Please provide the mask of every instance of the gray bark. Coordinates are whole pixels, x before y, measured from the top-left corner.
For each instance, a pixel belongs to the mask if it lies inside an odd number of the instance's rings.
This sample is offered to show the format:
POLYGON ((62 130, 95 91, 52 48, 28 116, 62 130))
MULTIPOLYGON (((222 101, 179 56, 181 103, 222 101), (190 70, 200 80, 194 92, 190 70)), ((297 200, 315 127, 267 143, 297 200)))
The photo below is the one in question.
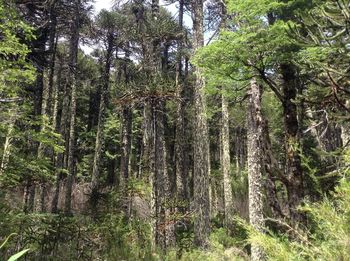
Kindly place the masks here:
POLYGON ((221 141, 222 155, 221 168, 223 176, 224 200, 225 225, 229 226, 232 220, 233 210, 233 200, 231 183, 230 170, 231 163, 230 162, 230 153, 229 122, 228 103, 226 97, 222 93, 221 100, 222 121, 221 130, 221 141))
POLYGON ((303 171, 301 164, 301 158, 298 149, 300 146, 300 136, 299 123, 297 115, 297 106, 294 100, 295 100, 297 93, 297 87, 298 81, 295 68, 290 64, 282 64, 281 67, 283 82, 282 86, 283 98, 283 111, 285 135, 286 166, 286 171, 288 178, 287 190, 288 192, 288 202, 290 213, 290 217, 293 223, 299 223, 304 221, 303 215, 297 211, 297 208, 301 203, 304 196, 303 171))
MULTIPOLYGON (((206 105, 204 93, 204 80, 199 68, 194 67, 195 76, 194 93, 194 112, 193 147, 194 153, 193 157, 194 163, 194 217, 195 244, 199 247, 206 248, 208 245, 208 238, 210 230, 210 224, 209 217, 210 213, 209 190, 209 151, 208 132, 206 114, 206 105)), ((203 46, 204 42, 203 27, 203 0, 192 0, 193 24, 193 43, 194 51, 196 51, 203 46)))
MULTIPOLYGON (((254 229, 262 232, 264 228, 263 199, 263 173, 262 175, 263 168, 262 164, 263 152, 262 144, 263 138, 263 123, 261 107, 262 89, 256 81, 255 79, 251 79, 248 109, 248 117, 247 121, 248 125, 248 171, 249 193, 249 217, 250 223, 254 229)), ((251 250, 251 259, 254 261, 264 260, 264 255, 262 249, 258 246, 252 243, 251 250)))
POLYGON ((70 107, 70 124, 68 142, 68 150, 67 165, 68 175, 66 185, 65 198, 64 207, 64 211, 66 215, 72 215, 72 192, 75 175, 74 160, 75 141, 76 109, 76 100, 77 82, 76 71, 77 65, 78 45, 79 41, 80 15, 80 9, 81 1, 79 0, 75 4, 75 15, 71 24, 70 48, 69 61, 69 69, 68 84, 71 90, 70 107))
POLYGON ((11 151, 13 136, 14 127, 16 120, 17 109, 17 105, 15 105, 15 107, 9 111, 8 115, 9 119, 6 123, 7 125, 7 132, 4 144, 3 151, 0 168, 0 176, 4 175, 10 161, 11 151))
MULTIPOLYGON (((188 191, 187 184, 188 172, 186 164, 187 163, 185 150, 186 146, 185 131, 185 106, 186 104, 184 94, 184 90, 185 80, 182 71, 182 53, 183 45, 182 40, 178 40, 178 54, 176 82, 177 87, 176 92, 178 99, 177 103, 176 116, 175 148, 175 171, 178 205, 182 206, 178 208, 180 211, 184 211, 185 202, 188 198, 188 191)), ((182 30, 183 26, 184 1, 180 0, 179 3, 179 26, 182 30)))
MULTIPOLYGON (((65 86, 63 92, 62 112, 59 127, 58 124, 58 119, 57 121, 58 113, 59 100, 58 98, 62 79, 63 61, 62 57, 60 60, 59 67, 56 84, 54 86, 53 97, 54 95, 53 110, 53 125, 55 129, 61 136, 65 141, 65 137, 66 138, 68 114, 68 89, 66 85, 65 86)), ((55 158, 55 165, 56 177, 55 184, 54 193, 51 204, 51 213, 58 213, 58 204, 60 193, 60 188, 62 176, 62 170, 65 166, 63 164, 64 153, 58 153, 55 158)))
POLYGON ((96 136, 94 156, 93 166, 91 187, 92 197, 93 202, 97 201, 96 200, 99 185, 100 167, 101 156, 103 143, 103 137, 105 120, 106 114, 107 104, 107 100, 109 84, 110 72, 111 62, 113 51, 114 38, 113 33, 109 33, 108 38, 106 58, 105 65, 103 72, 102 78, 103 84, 101 92, 99 109, 98 120, 97 132, 96 136))

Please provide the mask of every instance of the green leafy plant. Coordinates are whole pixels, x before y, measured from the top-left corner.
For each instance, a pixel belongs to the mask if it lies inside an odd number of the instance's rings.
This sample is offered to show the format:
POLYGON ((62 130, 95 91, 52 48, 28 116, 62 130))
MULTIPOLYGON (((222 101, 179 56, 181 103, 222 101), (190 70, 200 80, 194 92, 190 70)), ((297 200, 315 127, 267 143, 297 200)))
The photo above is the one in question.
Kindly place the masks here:
MULTIPOLYGON (((17 260, 28 252, 31 249, 25 249, 11 256, 8 260, 9 261, 15 261, 17 260)), ((0 246, 0 250, 6 245, 8 241, 12 236, 16 235, 16 233, 11 233, 13 234, 10 234, 0 246)))

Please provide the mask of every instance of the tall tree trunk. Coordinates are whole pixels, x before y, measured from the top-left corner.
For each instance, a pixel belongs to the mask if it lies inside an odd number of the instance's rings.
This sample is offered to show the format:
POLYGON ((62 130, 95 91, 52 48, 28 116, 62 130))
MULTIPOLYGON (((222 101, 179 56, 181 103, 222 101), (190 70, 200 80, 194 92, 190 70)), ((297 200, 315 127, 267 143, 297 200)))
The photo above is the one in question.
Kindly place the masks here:
MULTIPOLYGON (((49 122, 48 108, 49 106, 48 101, 49 103, 49 97, 50 93, 48 84, 44 84, 43 91, 42 100, 41 117, 40 132, 44 132, 49 122)), ((38 199, 39 203, 38 206, 41 212, 43 212, 46 210, 45 207, 46 182, 46 180, 42 179, 41 179, 40 190, 40 198, 38 199)), ((47 157, 47 148, 44 143, 40 142, 39 143, 37 157, 39 160, 47 157)))
MULTIPOLYGON (((262 88, 256 81, 256 79, 251 79, 248 109, 248 116, 247 120, 248 126, 248 173, 249 195, 249 215, 250 223, 253 227, 255 229, 259 231, 263 231, 264 226, 263 203, 263 173, 262 175, 263 168, 262 164, 263 152, 262 144, 263 138, 263 118, 261 108, 262 88)), ((251 259, 254 261, 264 260, 264 255, 262 249, 253 243, 251 249, 251 259)))
POLYGON ((121 135, 122 133, 121 142, 121 148, 120 171, 120 188, 127 200, 126 205, 127 203, 126 213, 129 218, 130 211, 131 197, 130 198, 128 187, 129 183, 130 169, 129 167, 131 149, 132 121, 132 110, 129 106, 125 106, 122 110, 121 116, 122 120, 122 128, 121 135))
POLYGON ((153 190, 156 192, 157 196, 156 213, 158 226, 157 229, 157 243, 162 249, 166 249, 169 243, 170 245, 172 240, 168 236, 169 225, 167 221, 167 205, 166 198, 168 189, 167 186, 168 176, 166 159, 167 159, 166 153, 166 149, 164 131, 164 109, 165 104, 164 101, 155 101, 155 113, 154 111, 155 119, 155 129, 154 136, 155 134, 154 155, 155 163, 152 171, 154 174, 153 190))
POLYGON ((303 179, 303 172, 301 164, 301 158, 298 149, 300 149, 300 138, 297 108, 295 101, 297 93, 297 86, 298 82, 295 69, 291 64, 283 64, 281 67, 283 81, 282 88, 283 96, 284 100, 283 105, 283 112, 285 135, 286 165, 286 169, 288 180, 287 190, 288 192, 288 201, 290 213, 290 217, 293 223, 303 222, 303 217, 296 209, 301 202, 304 196, 303 179))
MULTIPOLYGON (((341 134, 342 144, 344 147, 349 147, 350 143, 350 124, 347 122, 345 122, 340 125, 341 130, 341 134)), ((349 109, 350 109, 350 100, 346 100, 345 106, 349 109)))
MULTIPOLYGON (((48 93, 47 110, 47 114, 51 116, 52 116, 52 111, 52 107, 54 82, 55 68, 57 49, 58 38, 57 27, 57 17, 55 8, 57 1, 52 1, 52 3, 50 7, 50 23, 49 44, 49 49, 50 55, 48 77, 49 77, 48 82, 48 93)), ((50 122, 54 121, 53 120, 52 117, 51 118, 50 122)))
MULTIPOLYGON (((197 246, 204 248, 208 246, 208 239, 210 228, 209 216, 210 212, 209 191, 209 157, 208 150, 209 146, 208 139, 208 132, 206 114, 206 105, 204 93, 204 80, 199 68, 195 67, 194 70, 196 79, 194 86, 194 130, 193 134, 194 166, 194 206, 195 216, 194 225, 195 237, 194 241, 197 246)), ((203 0, 192 0, 193 24, 193 43, 194 51, 196 51, 204 45, 203 24, 203 0)))
POLYGON ((78 48, 79 40, 80 18, 80 13, 81 1, 79 0, 75 4, 75 15, 72 21, 70 31, 71 35, 70 42, 69 65, 69 69, 68 84, 71 90, 70 109, 70 125, 68 141, 68 148, 67 167, 68 173, 66 185, 64 208, 64 212, 67 216, 72 214, 72 193, 74 180, 75 176, 74 159, 75 142, 76 108, 76 103, 77 77, 76 73, 77 65, 78 48))
POLYGON ((230 162, 230 152, 229 123, 228 102, 223 92, 221 98, 221 110, 222 114, 221 131, 221 142, 222 154, 221 158, 222 160, 221 164, 221 168, 223 176, 224 200, 224 206, 225 222, 226 226, 229 226, 231 222, 233 213, 233 200, 231 183, 230 170, 231 163, 230 162))
POLYGON ((9 110, 8 115, 9 119, 6 123, 7 127, 7 133, 5 139, 2 156, 0 168, 0 177, 3 176, 7 168, 10 161, 11 151, 12 142, 13 138, 13 133, 14 131, 17 114, 17 105, 15 105, 15 107, 9 110))
MULTIPOLYGON (((50 12, 49 16, 50 20, 49 46, 50 58, 49 62, 48 75, 48 83, 44 86, 41 113, 42 118, 41 131, 44 131, 46 126, 50 123, 57 121, 53 117, 51 108, 53 88, 54 74, 56 55, 58 36, 56 36, 57 19, 56 14, 55 7, 56 1, 52 1, 50 8, 50 12)), ((41 180, 40 191, 40 211, 45 213, 46 209, 45 203, 46 191, 46 180, 41 180)), ((40 142, 38 150, 38 158, 40 159, 47 156, 53 155, 52 150, 48 151, 48 148, 45 148, 44 143, 40 142)))
POLYGON ((95 144, 95 148, 93 166, 92 176, 91 189, 92 201, 96 203, 99 184, 98 180, 100 173, 100 165, 102 149, 103 141, 103 136, 105 120, 107 104, 107 100, 108 92, 110 77, 110 70, 113 51, 114 37, 112 32, 108 36, 107 42, 108 40, 107 47, 106 60, 104 69, 102 77, 103 83, 100 99, 99 111, 98 120, 97 132, 95 144))
POLYGON ((121 139, 122 143, 121 154, 120 170, 121 174, 121 182, 122 186, 121 187, 127 186, 128 181, 129 177, 129 165, 131 146, 131 142, 132 120, 132 112, 131 108, 127 106, 127 107, 123 108, 122 111, 122 135, 121 139))
MULTIPOLYGON (((175 171, 177 194, 177 198, 178 204, 182 207, 178 208, 182 213, 186 208, 185 202, 188 198, 187 177, 188 179, 188 169, 186 165, 186 155, 185 151, 186 147, 185 120, 185 106, 186 104, 184 94, 184 87, 185 81, 184 76, 182 70, 182 58, 183 40, 178 40, 178 58, 176 70, 176 87, 177 85, 176 93, 179 100, 177 101, 176 118, 175 143, 175 171)), ((182 30, 183 26, 184 0, 179 0, 179 26, 182 30)))
MULTIPOLYGON (((45 46, 47 38, 46 34, 42 32, 35 45, 36 45, 37 51, 36 55, 34 55, 36 60, 37 59, 39 60, 36 63, 36 78, 34 94, 34 115, 38 120, 41 115, 43 98, 44 86, 44 62, 40 60, 44 58, 40 57, 45 53, 45 46)), ((29 195, 26 202, 27 204, 25 207, 26 212, 32 212, 35 207, 35 184, 33 179, 29 177, 27 184, 27 191, 29 195)), ((40 144, 36 141, 31 140, 31 150, 33 154, 37 156, 39 145, 40 144)), ((34 127, 35 132, 41 132, 41 124, 34 127)))
MULTIPOLYGON (((64 62, 62 57, 60 57, 59 68, 57 77, 57 81, 54 88, 54 97, 53 120, 53 125, 55 128, 55 130, 59 132, 63 140, 63 144, 65 144, 66 134, 68 130, 67 126, 68 120, 68 107, 69 101, 68 88, 67 84, 64 85, 62 107, 61 112, 61 116, 59 124, 57 119, 58 115, 59 99, 58 98, 62 83, 62 78, 63 64, 64 62)), ((54 194, 52 199, 51 208, 51 213, 58 213, 58 205, 60 193, 61 182, 63 174, 63 168, 67 168, 64 165, 64 155, 67 151, 56 154, 55 162, 55 166, 56 176, 54 194)))
MULTIPOLYGON (((122 123, 121 138, 122 148, 121 148, 120 173, 120 186, 123 191, 128 192, 128 184, 129 174, 131 170, 129 164, 130 166, 130 155, 132 147, 132 105, 126 105, 122 108, 121 117, 122 123)), ((128 64, 130 57, 129 44, 128 42, 128 47, 125 51, 125 60, 123 64, 124 78, 124 82, 127 89, 130 79, 128 64)), ((130 198, 127 200, 131 200, 130 198)))
MULTIPOLYGON (((230 172, 231 167, 230 152, 229 122, 228 102, 224 91, 222 87, 221 92, 221 140, 220 138, 221 144, 221 167, 223 178, 224 203, 225 226, 229 227, 231 223, 233 212, 233 201, 231 181, 230 172)), ((224 1, 220 2, 221 12, 221 23, 220 25, 222 31, 226 28, 226 23, 227 13, 226 6, 224 1)))
MULTIPOLYGON (((263 139, 264 169, 266 174, 265 181, 265 187, 267 199, 269 205, 273 216, 273 218, 280 219, 286 218, 281 206, 278 196, 278 192, 277 187, 275 181, 279 178, 284 177, 284 173, 282 169, 280 171, 277 160, 273 157, 272 148, 270 139, 268 123, 266 119, 264 119, 263 126, 263 134, 264 132, 263 139)), ((286 184, 286 181, 283 182, 286 184)))
POLYGON ((146 176, 150 183, 152 188, 151 197, 151 214, 152 218, 151 221, 152 248, 155 249, 157 245, 158 231, 158 221, 157 217, 158 209, 158 195, 157 186, 157 182, 156 177, 152 170, 154 169, 154 149, 155 129, 154 122, 155 124, 154 116, 154 106, 152 101, 146 101, 144 105, 143 112, 143 130, 143 140, 142 171, 142 175, 146 176))

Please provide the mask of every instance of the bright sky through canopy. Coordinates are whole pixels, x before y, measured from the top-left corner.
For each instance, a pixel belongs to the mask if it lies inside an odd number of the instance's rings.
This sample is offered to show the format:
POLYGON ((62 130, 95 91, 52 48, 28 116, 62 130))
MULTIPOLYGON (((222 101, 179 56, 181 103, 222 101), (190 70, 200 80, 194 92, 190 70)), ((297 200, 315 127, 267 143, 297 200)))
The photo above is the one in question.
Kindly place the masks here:
POLYGON ((95 10, 94 10, 96 14, 101 10, 104 9, 110 10, 111 9, 113 4, 113 0, 95 0, 94 7, 95 10))

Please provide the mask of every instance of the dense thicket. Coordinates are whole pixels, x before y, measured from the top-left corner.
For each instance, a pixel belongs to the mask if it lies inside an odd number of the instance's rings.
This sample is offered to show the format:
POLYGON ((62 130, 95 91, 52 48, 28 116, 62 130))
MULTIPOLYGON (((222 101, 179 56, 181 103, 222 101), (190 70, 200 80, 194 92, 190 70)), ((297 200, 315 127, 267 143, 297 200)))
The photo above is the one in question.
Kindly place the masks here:
POLYGON ((0 259, 56 260, 349 260, 350 211, 349 158, 350 133, 349 129, 350 113, 349 44, 350 0, 231 0, 223 1, 183 0, 166 2, 137 0, 125 2, 117 0, 111 10, 102 10, 94 16, 92 0, 51 0, 47 1, 0 1, 0 225, 0 259))

